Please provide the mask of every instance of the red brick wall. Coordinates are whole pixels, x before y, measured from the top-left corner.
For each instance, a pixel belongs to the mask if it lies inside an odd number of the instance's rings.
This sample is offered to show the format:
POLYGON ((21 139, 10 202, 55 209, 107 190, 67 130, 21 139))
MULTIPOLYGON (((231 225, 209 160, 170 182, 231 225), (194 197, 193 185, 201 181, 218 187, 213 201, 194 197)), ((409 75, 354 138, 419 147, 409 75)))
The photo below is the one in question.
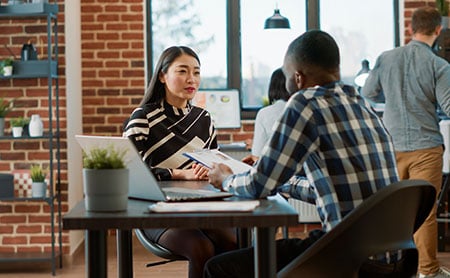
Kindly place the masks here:
MULTIPOLYGON (((51 252, 50 221, 50 207, 45 201, 0 201, 0 252, 51 252)), ((17 98, 14 109, 6 117, 6 125, 5 136, 10 134, 9 119, 20 116, 31 118, 31 114, 39 114, 44 124, 44 132, 48 131, 49 126, 48 95, 48 81, 46 77, 37 79, 0 79, 0 96, 8 100, 17 98)), ((19 19, 0 19, 0 60, 11 55, 3 46, 7 44, 18 60, 20 58, 22 45, 31 39, 32 43, 37 47, 39 59, 47 59, 47 52, 46 47, 47 43, 46 18, 40 19, 23 18, 19 19)), ((49 162, 48 141, 41 139, 37 140, 1 139, 0 144, 0 172, 10 173, 14 170, 28 170, 31 164, 38 163, 48 168, 49 162)), ((67 184, 66 143, 65 138, 66 130, 65 93, 64 22, 64 15, 60 12, 58 19, 59 67, 59 84, 61 140, 61 187, 62 211, 67 211, 67 184)), ((60 11, 64 10, 64 0, 58 0, 60 11)), ((62 239, 66 244, 69 240, 66 232, 62 239)), ((63 251, 68 253, 68 246, 63 251)), ((55 226, 59 225, 56 219, 55 226)), ((55 120, 55 113, 52 118, 55 120)), ((53 90, 53 100, 55 95, 53 90)))
MULTIPOLYGON (((144 0, 81 0, 82 63, 83 133, 105 135, 121 135, 123 122, 142 98, 145 88, 144 53, 144 0)), ((49 206, 42 202, 0 202, 0 252, 48 251, 50 245, 48 215, 49 206)), ((32 113, 39 113, 44 121, 44 126, 48 129, 47 100, 47 79, 24 79, 22 80, 0 80, 0 95, 8 98, 21 97, 18 101, 19 106, 7 117, 20 116, 30 117, 32 113)), ((0 140, 0 172, 10 172, 14 169, 28 169, 31 162, 47 163, 47 144, 43 141, 0 140)), ((44 23, 38 20, 2 20, 0 22, 0 45, 8 44, 16 56, 20 57, 21 47, 31 36, 41 51, 41 40, 46 40, 46 33, 44 23)), ((62 208, 63 214, 67 210, 66 122, 64 44, 64 0, 57 0, 60 6, 59 21, 59 58, 62 153, 62 164, 61 183, 63 204, 62 208)), ((219 142, 224 143, 236 141, 244 141, 252 138, 253 121, 244 121, 240 129, 219 130, 219 142)), ((434 5, 434 0, 423 1, 405 0, 405 25, 408 24, 412 10, 423 5, 434 5)), ((64 253, 68 253, 67 232, 63 232, 64 253)), ((0 47, 0 59, 10 55, 4 48, 0 47)), ((306 231, 312 226, 301 226, 300 231, 306 231)))

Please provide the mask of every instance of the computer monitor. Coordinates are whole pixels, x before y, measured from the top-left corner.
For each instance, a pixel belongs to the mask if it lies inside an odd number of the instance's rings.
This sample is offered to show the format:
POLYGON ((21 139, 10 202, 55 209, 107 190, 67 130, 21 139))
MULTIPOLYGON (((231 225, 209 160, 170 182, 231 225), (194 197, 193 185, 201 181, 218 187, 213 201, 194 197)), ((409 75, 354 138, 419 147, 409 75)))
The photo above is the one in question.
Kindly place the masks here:
POLYGON ((192 104, 196 106, 201 107, 208 111, 211 115, 213 121, 216 128, 238 128, 241 126, 240 107, 239 93, 237 89, 227 89, 223 90, 217 89, 206 89, 204 90, 199 90, 196 95, 192 101, 192 104))

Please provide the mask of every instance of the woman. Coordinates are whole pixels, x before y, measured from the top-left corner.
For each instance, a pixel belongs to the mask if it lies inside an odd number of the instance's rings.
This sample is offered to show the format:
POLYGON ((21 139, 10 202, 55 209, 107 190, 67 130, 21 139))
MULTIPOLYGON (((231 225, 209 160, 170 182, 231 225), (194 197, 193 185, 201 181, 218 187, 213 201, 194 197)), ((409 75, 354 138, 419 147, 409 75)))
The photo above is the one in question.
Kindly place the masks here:
POLYGON ((251 149, 251 154, 243 159, 243 161, 251 165, 255 163, 261 155, 263 148, 270 138, 272 134, 272 128, 277 119, 282 115, 287 101, 289 99, 290 95, 286 88, 285 84, 286 80, 281 68, 277 68, 272 74, 270 80, 268 92, 269 105, 259 110, 255 119, 254 134, 251 149))
MULTIPOLYGON (((200 62, 196 53, 190 48, 183 46, 175 46, 164 50, 159 59, 145 95, 138 108, 133 111, 125 126, 124 135, 131 139, 157 179, 162 180, 178 179, 187 180, 207 179, 208 169, 194 163, 182 155, 182 153, 204 148, 217 148, 216 132, 208 112, 200 108, 191 105, 190 101, 198 90, 200 82, 200 62)), ((145 230, 146 236, 176 254, 186 257, 189 261, 189 278, 202 277, 203 266, 208 259, 216 254, 236 248, 236 237, 231 229, 218 230, 169 228, 167 229, 159 229, 145 230)))

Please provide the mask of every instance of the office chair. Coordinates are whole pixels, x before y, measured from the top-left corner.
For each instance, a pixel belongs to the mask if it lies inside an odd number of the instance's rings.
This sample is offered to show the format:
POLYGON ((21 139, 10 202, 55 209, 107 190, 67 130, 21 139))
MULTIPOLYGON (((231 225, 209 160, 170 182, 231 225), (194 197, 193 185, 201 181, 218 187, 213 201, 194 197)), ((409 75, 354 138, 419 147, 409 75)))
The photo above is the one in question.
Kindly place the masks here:
MULTIPOLYGON (((319 277, 357 277, 361 266, 372 255, 383 253, 388 250, 397 250, 402 249, 414 254, 408 268, 413 273, 405 273, 404 277, 413 277, 417 268, 417 252, 413 239, 413 233, 418 229, 429 214, 435 202, 436 190, 428 182, 420 180, 404 180, 388 186, 380 190, 366 200, 351 212, 333 229, 324 235, 303 253, 278 272, 278 278, 293 277, 306 277, 310 278, 319 277)), ((399 275, 395 277, 403 277, 399 275)))
POLYGON ((186 258, 182 256, 174 254, 169 250, 165 248, 157 243, 149 239, 145 234, 143 230, 139 229, 134 229, 136 236, 145 249, 157 256, 158 256, 167 260, 151 263, 146 264, 146 267, 150 267, 158 265, 160 265, 179 260, 186 260, 186 258))

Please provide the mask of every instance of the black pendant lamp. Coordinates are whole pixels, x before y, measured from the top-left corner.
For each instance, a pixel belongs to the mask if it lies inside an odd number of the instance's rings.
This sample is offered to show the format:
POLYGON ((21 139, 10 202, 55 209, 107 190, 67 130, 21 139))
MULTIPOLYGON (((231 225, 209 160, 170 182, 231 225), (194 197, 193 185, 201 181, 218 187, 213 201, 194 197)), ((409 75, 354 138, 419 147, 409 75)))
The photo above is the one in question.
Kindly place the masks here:
POLYGON ((265 21, 264 29, 288 29, 290 28, 290 24, 288 19, 280 14, 280 12, 278 8, 277 7, 274 11, 274 14, 265 21))

